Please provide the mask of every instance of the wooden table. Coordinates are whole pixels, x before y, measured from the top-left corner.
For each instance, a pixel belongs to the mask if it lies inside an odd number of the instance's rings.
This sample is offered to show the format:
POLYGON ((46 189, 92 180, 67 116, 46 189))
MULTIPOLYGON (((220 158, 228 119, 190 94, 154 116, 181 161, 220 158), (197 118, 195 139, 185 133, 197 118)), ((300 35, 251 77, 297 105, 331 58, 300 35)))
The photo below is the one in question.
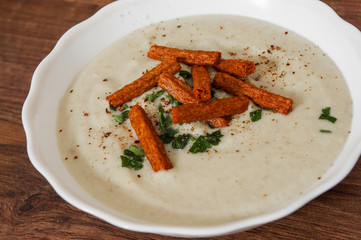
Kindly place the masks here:
MULTIPOLYGON (((63 33, 74 25, 88 18, 112 0, 0 0, 0 156, 0 239, 172 239, 167 237, 150 234, 137 233, 117 228, 105 222, 78 210, 59 197, 41 174, 37 172, 30 162, 26 150, 26 141, 21 119, 21 112, 23 103, 28 93, 33 72, 39 63, 52 49, 63 33)), ((361 239, 361 168, 360 160, 350 174, 339 184, 331 190, 311 202, 296 212, 285 218, 246 232, 220 237, 221 239, 361 239)), ((342 18, 361 29, 361 0, 325 0, 342 18)))

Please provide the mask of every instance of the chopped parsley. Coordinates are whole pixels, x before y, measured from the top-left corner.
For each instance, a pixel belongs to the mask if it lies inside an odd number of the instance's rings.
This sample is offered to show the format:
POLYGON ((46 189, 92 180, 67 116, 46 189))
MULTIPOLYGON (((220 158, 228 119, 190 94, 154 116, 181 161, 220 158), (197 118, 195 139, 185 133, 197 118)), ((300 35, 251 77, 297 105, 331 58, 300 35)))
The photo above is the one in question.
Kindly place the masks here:
POLYGON ((158 116, 161 130, 163 131, 161 132, 166 132, 168 127, 172 124, 172 120, 170 116, 169 115, 165 116, 164 114, 164 110, 161 104, 159 104, 158 107, 159 113, 158 111, 158 116))
POLYGON ((323 133, 333 133, 331 132, 333 131, 329 130, 320 129, 320 132, 323 133))
POLYGON ((192 74, 188 71, 184 70, 180 70, 179 73, 180 76, 184 79, 186 84, 190 87, 193 88, 192 74))
POLYGON ((216 91, 212 88, 211 89, 211 99, 215 98, 216 91))
POLYGON ((250 112, 250 117, 252 122, 255 122, 261 119, 262 117, 262 109, 261 108, 254 111, 250 112))
POLYGON ((164 94, 165 92, 165 90, 161 90, 155 93, 155 97, 158 98, 164 94))
POLYGON ((158 107, 159 110, 158 115, 159 123, 162 134, 159 136, 163 143, 171 143, 175 138, 175 136, 178 132, 179 131, 169 126, 173 123, 171 118, 169 115, 165 116, 163 108, 161 104, 159 104, 158 107))
POLYGON ((327 108, 323 108, 322 111, 321 116, 320 114, 319 119, 326 120, 330 121, 331 123, 335 123, 337 120, 338 119, 330 115, 331 109, 331 107, 325 107, 327 108))
POLYGON ((156 99, 163 95, 165 91, 164 90, 160 90, 160 91, 155 92, 157 93, 146 94, 146 100, 150 102, 152 102, 156 99))
MULTIPOLYGON (((120 113, 120 115, 112 115, 113 120, 117 123, 120 124, 124 123, 125 119, 128 119, 129 118, 128 113, 129 115, 130 110, 125 110, 129 108, 129 107, 126 103, 121 109, 123 110, 120 113)), ((111 109, 111 106, 110 107, 111 109)))
POLYGON ((113 111, 117 111, 117 108, 112 106, 109 106, 109 109, 113 111))
POLYGON ((180 135, 179 135, 174 139, 172 143, 172 147, 175 149, 182 149, 187 145, 189 140, 191 139, 192 141, 196 140, 189 134, 182 134, 180 135))
POLYGON ((198 137, 189 150, 189 152, 193 153, 193 154, 201 152, 201 153, 206 151, 206 150, 210 148, 214 145, 218 145, 221 140, 219 139, 224 135, 222 135, 220 130, 218 130, 208 135, 202 135, 198 137))
POLYGON ((160 112, 164 112, 164 110, 162 106, 162 104, 158 104, 158 111, 160 112))
POLYGON ((128 113, 129 115, 130 110, 125 110, 127 111, 123 111, 121 114, 121 117, 125 119, 128 119, 129 118, 128 113))
POLYGON ((213 145, 218 145, 220 141, 220 138, 224 136, 222 135, 220 130, 218 130, 206 136, 207 141, 208 141, 213 145))
POLYGON ((155 100, 155 96, 154 93, 150 93, 152 94, 146 94, 146 100, 150 102, 153 102, 155 100))
POLYGON ((207 149, 212 147, 212 144, 207 141, 206 136, 202 135, 203 136, 199 136, 195 142, 193 144, 189 150, 189 152, 193 153, 193 154, 201 152, 201 153, 206 151, 207 149))
POLYGON ((113 120, 117 123, 122 124, 124 122, 124 118, 120 117, 122 116, 116 115, 112 115, 113 120))
POLYGON ((125 149, 123 155, 120 156, 122 163, 122 167, 125 167, 130 169, 139 170, 143 167, 143 162, 145 155, 144 150, 140 147, 133 145, 132 145, 128 148, 130 149, 125 149))
POLYGON ((170 127, 171 128, 168 128, 166 132, 165 132, 160 135, 159 136, 162 142, 165 144, 171 143, 176 137, 175 136, 179 131, 175 129, 170 127))
POLYGON ((135 145, 131 145, 129 148, 129 150, 135 154, 140 157, 145 157, 145 153, 143 149, 140 147, 135 145))
POLYGON ((189 72, 185 70, 180 70, 179 73, 179 75, 185 79, 190 79, 192 76, 193 75, 189 72))

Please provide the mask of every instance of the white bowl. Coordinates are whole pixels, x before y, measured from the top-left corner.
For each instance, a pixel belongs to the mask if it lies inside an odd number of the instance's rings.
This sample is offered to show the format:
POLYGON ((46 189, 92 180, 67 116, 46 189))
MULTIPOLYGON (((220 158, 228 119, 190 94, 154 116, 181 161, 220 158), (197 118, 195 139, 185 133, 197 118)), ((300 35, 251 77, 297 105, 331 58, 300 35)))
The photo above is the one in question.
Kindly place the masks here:
POLYGON ((171 0, 121 0, 108 5, 87 20, 72 28, 63 35, 53 50, 40 64, 34 73, 29 94, 24 104, 22 116, 28 144, 28 154, 32 163, 36 168, 49 182, 60 196, 79 209, 96 216, 116 226, 130 230, 142 232, 148 232, 166 235, 190 237, 202 237, 226 234, 249 229, 281 218, 293 212, 308 202, 331 188, 341 181, 351 170, 360 156, 361 148, 361 85, 359 74, 359 69, 361 65, 361 35, 359 30, 342 20, 331 8, 319 1, 313 0, 229 0, 225 1, 207 0, 185 0, 181 1, 171 0), (321 47, 338 66, 345 78, 350 89, 353 102, 353 120, 350 135, 343 150, 335 162, 323 178, 303 195, 292 203, 262 215, 252 217, 231 223, 214 226, 189 227, 167 226, 145 223, 139 220, 128 217, 107 207, 95 200, 77 184, 68 172, 61 159, 57 147, 56 126, 58 103, 75 76, 85 64, 104 48, 116 40, 134 30, 158 21, 184 16, 197 15, 201 14, 227 14, 247 16, 264 20, 294 31, 321 47))

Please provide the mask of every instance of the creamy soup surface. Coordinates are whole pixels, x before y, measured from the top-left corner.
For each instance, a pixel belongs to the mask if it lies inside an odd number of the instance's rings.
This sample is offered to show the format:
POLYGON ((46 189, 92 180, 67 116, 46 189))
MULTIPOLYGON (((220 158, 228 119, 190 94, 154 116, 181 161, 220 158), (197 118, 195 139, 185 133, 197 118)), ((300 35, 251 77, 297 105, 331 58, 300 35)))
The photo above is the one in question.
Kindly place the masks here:
MULTIPOLYGON (((101 52, 80 71, 60 102, 58 121, 58 143, 63 161, 70 173, 83 188, 96 199, 115 210, 135 218, 155 223, 191 226, 225 223, 264 213, 297 198, 312 185, 319 181, 338 156, 348 136, 352 117, 352 102, 348 88, 341 73, 329 57, 317 46, 293 32, 263 21, 244 17, 215 15, 181 18, 157 23, 135 31, 112 44, 101 52), (120 113, 110 111, 105 97, 140 77, 144 73, 160 63, 148 58, 147 52, 152 44, 184 49, 220 51, 223 58, 239 58, 255 61, 257 71, 244 80, 273 93, 294 99, 294 104, 288 116, 264 110, 259 121, 251 122, 249 113, 259 108, 250 102, 248 111, 234 116, 230 126, 221 129, 223 136, 219 145, 213 147, 204 153, 193 154, 188 151, 192 141, 183 150, 176 150, 166 143, 165 148, 173 166, 172 170, 155 173, 145 158, 143 169, 137 171, 122 167, 120 156, 131 144, 137 144, 137 137, 128 119, 121 126, 112 119, 112 115, 120 113), (337 118, 336 123, 318 119, 324 107, 331 107, 331 115, 337 118), (321 129, 333 131, 322 134, 321 129)), ((158 118, 158 103, 162 104, 165 110, 172 108, 165 94, 153 102, 146 102, 145 94, 130 101, 128 105, 140 104, 146 111, 159 133, 158 118)), ((171 126, 181 133, 189 133, 195 137, 216 131, 202 122, 171 126)), ((221 98, 228 96, 225 92, 216 91, 216 97, 221 98)), ((161 89, 157 87, 146 93, 153 93, 161 89)), ((182 69, 189 70, 190 66, 182 65, 182 69)), ((212 77, 214 71, 209 67, 212 77)))

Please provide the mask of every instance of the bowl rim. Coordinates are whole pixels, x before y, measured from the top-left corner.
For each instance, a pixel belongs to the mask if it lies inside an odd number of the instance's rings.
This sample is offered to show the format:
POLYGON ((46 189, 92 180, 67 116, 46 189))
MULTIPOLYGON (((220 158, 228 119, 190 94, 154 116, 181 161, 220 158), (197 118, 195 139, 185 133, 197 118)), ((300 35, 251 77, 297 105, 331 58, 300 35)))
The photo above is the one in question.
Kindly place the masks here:
MULTIPOLYGON (((347 156, 347 160, 342 166, 342 171, 335 172, 331 179, 307 193, 297 200, 277 210, 271 212, 230 223, 216 225, 192 227, 172 226, 139 222, 129 219, 120 217, 116 214, 110 213, 107 208, 101 209, 94 207, 91 203, 81 200, 50 171, 39 150, 41 146, 34 140, 37 133, 36 119, 39 117, 34 109, 36 109, 41 91, 41 84, 45 81, 43 77, 52 63, 69 43, 74 35, 81 31, 85 31, 91 27, 94 23, 101 23, 111 15, 114 14, 122 8, 133 8, 137 9, 141 4, 162 4, 163 0, 119 0, 105 6, 88 19, 76 25, 68 30, 59 40, 52 51, 44 58, 36 69, 33 76, 29 92, 22 109, 22 118, 27 140, 27 148, 29 159, 34 166, 47 180, 58 194, 66 201, 79 209, 106 221, 111 224, 125 229, 140 232, 146 232, 172 236, 193 237, 206 237, 222 235, 250 229, 260 225, 280 219, 294 212, 310 201, 333 187, 345 178, 355 165, 361 153, 361 145, 360 136, 352 133, 346 144, 349 146, 347 156)), ((334 23, 335 30, 343 32, 348 40, 354 44, 358 57, 361 64, 361 46, 357 45, 361 40, 361 32, 355 27, 345 21, 336 14, 329 6, 322 2, 317 0, 259 0, 255 1, 249 0, 241 0, 242 4, 259 4, 261 7, 270 3, 278 5, 287 4, 285 5, 293 4, 299 6, 308 11, 319 14, 321 18, 334 23)), ((203 0, 196 2, 199 4, 206 2, 214 5, 216 1, 210 1, 203 0)), ((235 0, 228 0, 227 4, 240 4, 235 0)), ((176 3, 175 0, 168 1, 167 3, 176 3)), ((355 121, 353 121, 352 125, 354 130, 355 121)), ((255 18, 262 17, 258 14, 255 18)), ((356 132, 361 131, 358 127, 356 132)), ((187 0, 187 3, 192 1, 187 0)))

